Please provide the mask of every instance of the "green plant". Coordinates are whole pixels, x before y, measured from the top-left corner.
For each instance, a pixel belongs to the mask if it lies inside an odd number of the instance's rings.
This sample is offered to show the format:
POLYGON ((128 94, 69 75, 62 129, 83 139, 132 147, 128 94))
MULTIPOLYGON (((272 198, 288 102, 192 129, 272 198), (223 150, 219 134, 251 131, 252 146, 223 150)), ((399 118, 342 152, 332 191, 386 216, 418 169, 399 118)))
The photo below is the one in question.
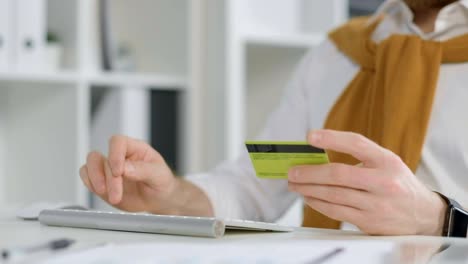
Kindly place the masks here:
POLYGON ((56 33, 52 32, 48 31, 50 32, 47 32, 47 36, 46 37, 47 43, 60 43, 60 39, 56 33))

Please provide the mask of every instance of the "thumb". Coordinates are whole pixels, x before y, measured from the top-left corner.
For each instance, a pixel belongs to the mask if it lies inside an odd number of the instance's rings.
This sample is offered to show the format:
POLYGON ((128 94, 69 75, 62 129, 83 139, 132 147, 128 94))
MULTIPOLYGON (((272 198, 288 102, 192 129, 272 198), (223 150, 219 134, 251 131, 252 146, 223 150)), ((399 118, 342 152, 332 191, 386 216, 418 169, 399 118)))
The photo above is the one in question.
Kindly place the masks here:
POLYGON ((145 183, 151 187, 159 187, 163 186, 171 181, 174 177, 172 172, 165 162, 154 162, 134 161, 126 160, 124 168, 124 178, 133 181, 145 183))

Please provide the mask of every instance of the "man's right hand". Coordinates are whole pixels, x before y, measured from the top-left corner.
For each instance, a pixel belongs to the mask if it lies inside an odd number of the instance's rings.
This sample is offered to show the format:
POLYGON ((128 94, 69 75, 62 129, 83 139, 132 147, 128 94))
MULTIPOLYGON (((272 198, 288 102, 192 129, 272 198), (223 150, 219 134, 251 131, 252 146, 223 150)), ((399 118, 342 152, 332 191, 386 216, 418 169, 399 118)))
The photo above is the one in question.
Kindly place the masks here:
POLYGON ((114 206, 122 210, 136 212, 146 211, 161 214, 175 214, 174 209, 184 205, 174 204, 178 201, 181 202, 181 197, 175 198, 175 192, 181 186, 181 181, 174 176, 171 170, 161 155, 149 145, 142 141, 123 136, 113 136, 109 143, 109 156, 108 158, 98 152, 93 152, 89 153, 86 164, 81 167, 80 172, 80 177, 89 190, 96 194, 104 200, 114 206))

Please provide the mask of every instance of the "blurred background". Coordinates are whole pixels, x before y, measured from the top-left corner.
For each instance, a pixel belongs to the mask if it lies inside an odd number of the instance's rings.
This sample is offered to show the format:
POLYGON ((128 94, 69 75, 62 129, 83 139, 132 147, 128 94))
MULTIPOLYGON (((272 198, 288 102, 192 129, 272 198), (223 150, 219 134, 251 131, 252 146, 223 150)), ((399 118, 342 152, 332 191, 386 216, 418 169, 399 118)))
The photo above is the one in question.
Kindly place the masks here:
POLYGON ((226 159, 234 159, 243 147, 244 140, 254 138, 262 127, 269 112, 275 107, 290 76, 305 53, 319 44, 326 36, 327 31, 353 16, 370 14, 380 5, 380 0, 116 0, 0 0, 0 204, 23 204, 41 200, 56 201, 68 201, 99 208, 105 205, 87 192, 78 177, 78 169, 85 162, 87 153, 92 149, 107 153, 108 140, 112 134, 124 134, 147 141, 165 156, 168 162, 179 175, 206 170, 226 159))

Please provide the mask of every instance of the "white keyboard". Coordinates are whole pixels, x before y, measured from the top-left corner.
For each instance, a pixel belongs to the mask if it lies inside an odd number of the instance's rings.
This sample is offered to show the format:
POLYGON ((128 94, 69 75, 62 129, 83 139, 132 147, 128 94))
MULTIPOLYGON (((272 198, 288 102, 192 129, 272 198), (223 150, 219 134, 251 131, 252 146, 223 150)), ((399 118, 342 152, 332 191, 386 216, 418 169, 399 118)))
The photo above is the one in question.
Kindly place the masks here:
POLYGON ((108 212, 98 211, 76 210, 64 209, 56 209, 52 210, 42 210, 39 216, 39 220, 42 224, 54 226, 95 229, 138 232, 163 234, 192 236, 211 237, 217 238, 223 236, 226 229, 239 230, 262 231, 287 232, 293 231, 293 227, 283 226, 277 224, 242 220, 234 220, 200 217, 172 216, 135 213, 108 212))

